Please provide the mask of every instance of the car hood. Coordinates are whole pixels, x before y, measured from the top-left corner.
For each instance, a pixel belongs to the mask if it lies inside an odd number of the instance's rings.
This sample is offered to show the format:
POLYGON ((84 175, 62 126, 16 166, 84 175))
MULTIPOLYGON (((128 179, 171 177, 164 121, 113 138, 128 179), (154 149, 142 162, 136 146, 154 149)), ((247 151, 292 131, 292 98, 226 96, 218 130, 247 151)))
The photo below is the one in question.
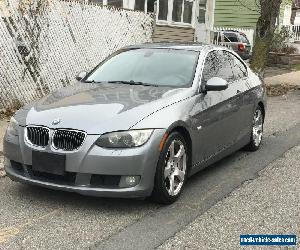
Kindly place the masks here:
POLYGON ((193 95, 194 91, 190 88, 175 89, 170 87, 161 87, 136 85, 114 84, 103 83, 99 84, 78 83, 76 84, 56 91, 40 100, 34 104, 26 106, 16 114, 16 118, 21 126, 30 125, 41 125, 53 128, 71 128, 85 131, 89 134, 102 134, 108 132, 122 130, 128 130, 144 118, 166 107, 189 97, 193 95), (60 121, 56 125, 54 121, 60 121))

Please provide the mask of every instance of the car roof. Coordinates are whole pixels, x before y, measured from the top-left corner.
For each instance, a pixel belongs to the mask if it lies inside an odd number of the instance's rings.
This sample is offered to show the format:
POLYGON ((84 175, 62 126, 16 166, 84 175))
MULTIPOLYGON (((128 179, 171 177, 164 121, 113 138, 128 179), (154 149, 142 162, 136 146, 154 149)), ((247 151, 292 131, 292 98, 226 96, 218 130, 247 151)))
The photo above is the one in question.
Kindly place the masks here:
POLYGON ((218 30, 220 31, 216 31, 215 33, 219 32, 228 33, 242 33, 240 31, 236 30, 218 30))
POLYGON ((200 43, 186 43, 172 42, 169 42, 165 43, 146 43, 139 45, 135 45, 126 47, 124 48, 131 49, 148 49, 146 48, 153 49, 173 49, 184 50, 197 51, 199 52, 203 50, 204 49, 210 49, 215 48, 220 46, 217 46, 200 43))

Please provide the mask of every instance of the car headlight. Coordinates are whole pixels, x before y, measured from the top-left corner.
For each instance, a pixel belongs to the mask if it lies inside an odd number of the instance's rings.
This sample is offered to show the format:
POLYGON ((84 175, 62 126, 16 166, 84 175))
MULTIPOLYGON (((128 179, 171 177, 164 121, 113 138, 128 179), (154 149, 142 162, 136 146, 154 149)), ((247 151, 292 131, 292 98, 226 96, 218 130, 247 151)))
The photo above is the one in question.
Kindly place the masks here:
POLYGON ((18 123, 14 117, 11 117, 7 130, 8 133, 12 135, 17 136, 18 134, 18 129, 19 125, 18 123))
POLYGON ((96 145, 106 148, 129 148, 141 146, 145 144, 149 139, 153 132, 153 129, 149 129, 145 130, 134 130, 118 132, 115 132, 102 135, 96 142, 96 145))

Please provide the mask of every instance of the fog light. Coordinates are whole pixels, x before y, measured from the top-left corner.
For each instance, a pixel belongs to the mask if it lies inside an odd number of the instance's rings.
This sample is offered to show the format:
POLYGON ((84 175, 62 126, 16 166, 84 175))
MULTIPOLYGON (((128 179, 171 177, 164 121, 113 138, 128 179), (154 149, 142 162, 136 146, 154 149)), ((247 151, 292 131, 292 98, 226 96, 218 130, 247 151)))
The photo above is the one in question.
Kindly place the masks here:
POLYGON ((140 181, 140 176, 122 176, 119 184, 119 187, 125 188, 128 187, 133 187, 137 185, 140 181))

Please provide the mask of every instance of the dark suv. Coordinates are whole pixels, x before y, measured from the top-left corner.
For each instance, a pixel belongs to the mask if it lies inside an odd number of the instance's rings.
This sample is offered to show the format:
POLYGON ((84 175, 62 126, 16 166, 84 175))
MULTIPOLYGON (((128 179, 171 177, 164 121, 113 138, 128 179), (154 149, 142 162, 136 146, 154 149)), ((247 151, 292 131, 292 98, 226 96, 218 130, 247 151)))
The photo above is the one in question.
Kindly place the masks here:
POLYGON ((242 59, 246 60, 250 58, 251 52, 251 45, 247 37, 244 33, 234 30, 227 30, 225 31, 218 31, 214 33, 214 44, 225 46, 232 49, 234 51, 238 54, 239 54, 242 59))

